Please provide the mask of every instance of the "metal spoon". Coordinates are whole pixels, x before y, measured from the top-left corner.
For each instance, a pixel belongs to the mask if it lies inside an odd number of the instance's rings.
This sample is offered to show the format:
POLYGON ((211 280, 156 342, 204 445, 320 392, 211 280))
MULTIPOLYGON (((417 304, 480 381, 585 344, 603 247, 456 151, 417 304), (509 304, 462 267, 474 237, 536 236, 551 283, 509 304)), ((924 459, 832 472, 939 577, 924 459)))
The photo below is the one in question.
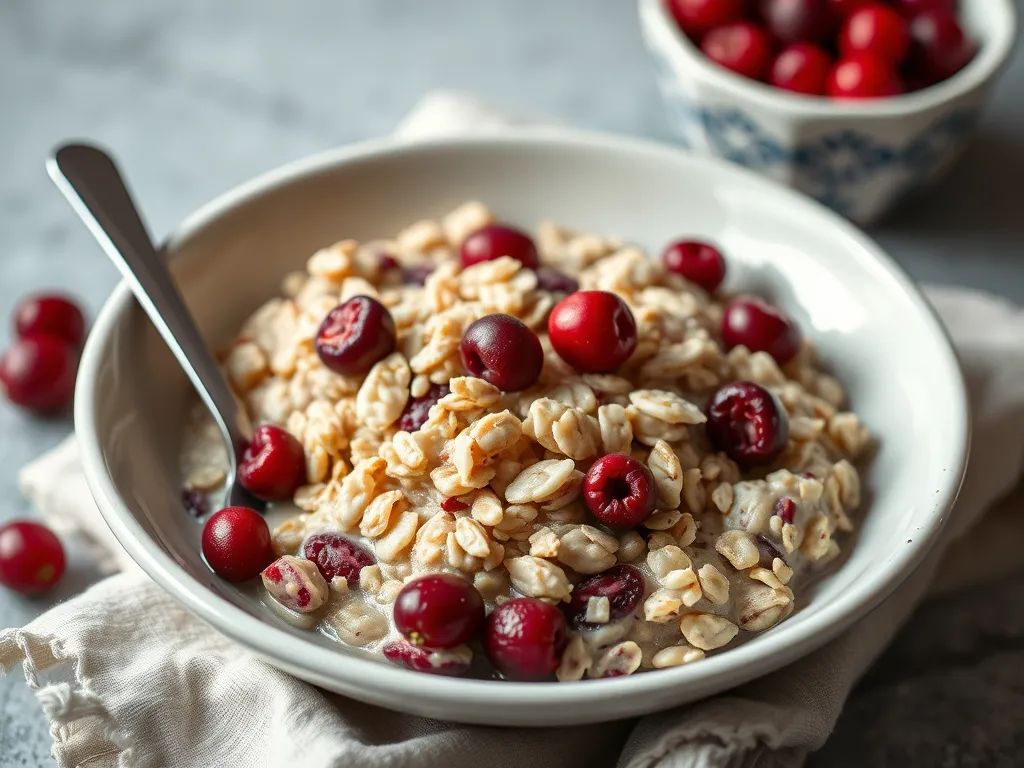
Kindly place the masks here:
POLYGON ((251 428, 246 415, 235 398, 214 357, 207 347, 163 259, 153 244, 114 161, 103 151, 93 146, 72 144, 57 148, 47 162, 47 172, 129 284, 142 307, 177 359, 216 421, 229 447, 230 468, 225 497, 225 506, 253 506, 254 500, 237 481, 238 460, 249 443, 251 428))

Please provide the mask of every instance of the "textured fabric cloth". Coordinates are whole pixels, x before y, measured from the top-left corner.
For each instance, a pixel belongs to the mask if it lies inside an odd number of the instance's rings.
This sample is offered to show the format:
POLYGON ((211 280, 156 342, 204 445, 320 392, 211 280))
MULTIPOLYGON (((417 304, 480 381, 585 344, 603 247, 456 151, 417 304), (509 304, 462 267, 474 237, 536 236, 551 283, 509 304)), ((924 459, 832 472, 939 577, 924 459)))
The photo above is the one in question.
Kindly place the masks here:
MULTIPOLYGON (((834 726, 850 689, 881 652, 936 578, 944 590, 966 583, 983 585, 1021 565, 1019 551, 1024 532, 1024 513, 1011 502, 967 539, 972 549, 954 547, 944 561, 942 552, 1017 482, 1024 452, 1024 312, 986 295, 933 289, 928 294, 955 339, 970 387, 975 423, 971 470, 942 544, 891 598, 840 638, 791 666, 718 697, 635 721, 552 730, 487 728, 432 721, 390 712, 322 692, 260 661, 184 611, 133 566, 35 620, 26 629, 0 631, 0 668, 9 672, 20 664, 50 720, 59 766, 264 766, 296 763, 307 767, 388 765, 397 768, 439 765, 485 767, 521 763, 534 767, 599 765, 724 768, 802 765, 808 752, 822 747, 834 726)), ((22 487, 44 517, 64 532, 78 532, 113 571, 128 559, 111 538, 85 492, 73 438, 22 472, 22 487)), ((410 137, 507 126, 500 113, 456 95, 442 94, 427 98, 402 125, 399 134, 410 137)))

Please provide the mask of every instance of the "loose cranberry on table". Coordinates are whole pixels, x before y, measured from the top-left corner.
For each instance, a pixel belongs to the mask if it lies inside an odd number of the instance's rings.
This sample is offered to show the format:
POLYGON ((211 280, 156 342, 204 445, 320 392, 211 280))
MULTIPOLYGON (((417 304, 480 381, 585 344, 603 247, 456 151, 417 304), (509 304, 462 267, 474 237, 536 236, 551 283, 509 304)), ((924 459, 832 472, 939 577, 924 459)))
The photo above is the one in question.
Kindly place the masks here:
POLYGON ((21 302, 14 312, 15 329, 17 336, 22 337, 37 334, 44 334, 62 339, 77 348, 81 346, 85 337, 85 318, 80 308, 71 300, 65 296, 41 294, 29 297, 21 302))
POLYGON ((289 499, 305 481, 306 473, 304 449, 297 439, 284 429, 271 425, 263 425, 256 430, 239 464, 237 477, 244 488, 258 498, 267 501, 289 499))
POLYGON ((879 2, 873 2, 862 7, 847 17, 838 38, 838 46, 841 56, 848 57, 863 52, 872 53, 881 57, 896 65, 904 59, 909 48, 910 40, 906 19, 892 7, 879 2))
POLYGON ((784 365, 799 353, 802 342, 802 335, 796 323, 778 308, 758 297, 739 297, 731 301, 726 307, 723 315, 722 328, 723 341, 729 349, 741 345, 753 352, 763 351, 769 353, 779 365, 784 365))
POLYGON ((903 92, 903 85, 895 66, 888 60, 872 53, 859 53, 838 61, 830 72, 827 84, 827 95, 837 99, 859 99, 888 97, 898 95, 903 92))
POLYGON ((638 569, 631 565, 621 564, 589 578, 575 587, 569 603, 561 606, 570 625, 577 629, 585 629, 602 626, 588 623, 586 617, 589 600, 595 597, 606 597, 609 601, 609 621, 615 621, 631 615, 636 609, 644 597, 645 587, 644 578, 638 569))
POLYGON ((701 42, 701 50, 711 60, 723 67, 746 77, 757 80, 763 79, 766 75, 772 59, 772 47, 767 34, 762 28, 751 22, 741 20, 717 27, 705 34, 701 42))
POLYGON ((78 362, 78 348, 65 340, 51 335, 34 334, 16 340, 0 357, 0 390, 14 404, 39 413, 51 413, 64 407, 71 399, 74 391, 78 362))
POLYGON ((738 381, 724 385, 711 395, 707 410, 706 434, 713 447, 723 452, 744 468, 771 462, 785 448, 788 438, 788 415, 779 400, 769 391, 760 385, 749 381, 738 381))
POLYGON ((836 18, 831 11, 829 0, 760 0, 759 5, 761 15, 769 33, 782 43, 812 42, 821 43, 827 42, 836 29, 836 18))
POLYGON ((346 579, 350 588, 358 587, 361 569, 374 564, 374 556, 351 540, 341 535, 332 533, 318 533, 307 538, 303 546, 303 556, 316 564, 323 577, 329 582, 338 576, 346 579))
POLYGON ((416 646, 404 641, 391 640, 384 644, 381 649, 382 654, 391 662, 414 671, 451 676, 463 675, 469 670, 471 658, 470 654, 461 654, 451 651, 440 651, 416 646))
POLYGON ((775 59, 770 69, 768 80, 771 85, 784 90, 807 95, 820 96, 825 95, 828 77, 832 67, 832 59, 826 51, 812 43, 796 43, 782 50, 775 59))
POLYGON ((450 388, 446 385, 435 384, 430 386, 426 394, 419 397, 409 399, 398 422, 398 428, 403 431, 414 432, 420 429, 429 417, 430 408, 443 397, 450 393, 450 388))
POLYGON ((748 0, 667 0, 667 6, 678 24, 687 35, 698 38, 715 27, 741 19, 747 10, 749 4, 748 0))
POLYGON ((377 300, 367 296, 355 296, 331 310, 319 328, 315 343, 317 354, 326 367, 341 375, 354 375, 367 372, 374 364, 394 351, 396 340, 395 324, 388 310, 377 300))
POLYGON ((909 67, 923 76, 930 83, 939 82, 953 76, 970 62, 976 51, 976 44, 963 30, 953 13, 942 10, 933 10, 917 14, 910 21, 911 50, 908 59, 909 67))
POLYGON ((449 574, 430 574, 406 583, 397 596, 394 606, 394 616, 396 628, 413 646, 426 646, 432 648, 449 648, 466 643, 478 633, 485 617, 485 605, 480 594, 472 584, 461 577, 449 574))
POLYGON ((608 454, 594 462, 584 477, 582 488, 585 503, 590 511, 598 520, 606 525, 619 528, 633 528, 643 523, 653 513, 656 500, 656 494, 653 475, 648 467, 628 454, 608 454))
POLYGON ((228 507, 213 514, 205 524, 202 537, 202 552, 208 564, 220 576, 228 581, 239 582, 255 578, 274 559, 269 528, 265 520, 257 511, 247 507, 228 507))
POLYGON ((487 657, 506 678, 519 681, 537 681, 550 677, 558 666, 567 641, 566 622, 561 610, 536 598, 517 598, 496 607, 487 618, 484 629, 483 644, 487 657))
POLYGON ((543 350, 539 340, 530 328, 514 317, 503 314, 491 314, 477 320, 468 327, 459 346, 463 364, 470 375, 483 379, 504 391, 521 391, 533 385, 539 377, 543 363, 543 350))
POLYGON ((538 287, 543 290, 571 294, 578 290, 578 282, 573 278, 549 267, 543 266, 535 268, 535 273, 538 279, 538 287))
POLYGON ((586 373, 611 373, 629 358, 637 345, 637 329, 632 313, 623 300, 613 293, 602 291, 579 291, 565 298, 555 306, 548 318, 548 332, 551 343, 558 355, 578 371, 586 373))
POLYGON ((714 293, 725 278, 726 264, 724 258, 718 249, 708 243, 692 240, 678 240, 669 244, 662 253, 661 259, 667 270, 679 275, 710 293, 714 293))
POLYGON ((0 526, 0 585, 27 595, 40 593, 52 587, 63 575, 66 563, 64 549, 56 535, 44 525, 29 520, 15 520, 0 526))
POLYGON ((503 225, 493 224, 476 231, 467 237, 463 242, 460 249, 461 264, 465 267, 506 256, 513 258, 529 268, 536 268, 539 264, 539 257, 532 239, 526 234, 515 228, 503 225))

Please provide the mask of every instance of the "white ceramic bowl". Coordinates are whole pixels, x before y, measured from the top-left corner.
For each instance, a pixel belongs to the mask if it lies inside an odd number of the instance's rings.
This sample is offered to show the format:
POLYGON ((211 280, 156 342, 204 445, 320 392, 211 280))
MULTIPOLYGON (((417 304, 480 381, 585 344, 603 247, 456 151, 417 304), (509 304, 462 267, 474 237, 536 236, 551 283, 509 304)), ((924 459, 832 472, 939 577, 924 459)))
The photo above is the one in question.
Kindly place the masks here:
POLYGON ((853 406, 880 438, 880 451, 865 475, 869 512, 858 533, 844 542, 849 558, 803 597, 793 617, 744 644, 689 666, 617 679, 568 684, 526 684, 452 679, 415 673, 373 660, 321 636, 289 627, 261 605, 255 593, 217 579, 200 559, 200 525, 181 509, 177 458, 185 409, 194 399, 185 378, 123 284, 116 290, 99 315, 84 353, 76 399, 76 426, 88 481, 104 517, 129 554, 165 589, 191 611, 272 664, 323 687, 387 707, 439 718, 503 725, 557 725, 634 716, 703 697, 774 670, 820 646, 875 606, 907 576, 932 545, 958 490, 965 464, 969 428, 964 389, 954 354, 937 320, 912 284, 873 242, 838 216, 795 193, 737 167, 650 143, 573 133, 537 133, 403 145, 385 141, 334 151, 276 170, 219 198, 186 220, 166 244, 185 296, 212 346, 230 339, 249 312, 279 291, 279 281, 318 248, 346 236, 363 239, 389 234, 416 218, 440 215, 468 198, 485 201, 504 218, 530 228, 545 217, 593 232, 627 235, 655 252, 670 238, 686 233, 716 240, 730 259, 728 287, 761 290, 792 312, 851 394, 853 406))
POLYGON ((999 71, 1007 61, 1016 39, 1016 14, 1013 0, 966 0, 960 3, 963 26, 980 42, 980 50, 967 67, 953 77, 930 88, 896 98, 854 102, 841 102, 792 94, 743 77, 712 63, 679 29, 662 0, 638 0, 643 37, 657 65, 658 81, 672 128, 692 151, 725 158, 801 190, 861 224, 873 222, 902 200, 939 178, 960 154, 999 71))

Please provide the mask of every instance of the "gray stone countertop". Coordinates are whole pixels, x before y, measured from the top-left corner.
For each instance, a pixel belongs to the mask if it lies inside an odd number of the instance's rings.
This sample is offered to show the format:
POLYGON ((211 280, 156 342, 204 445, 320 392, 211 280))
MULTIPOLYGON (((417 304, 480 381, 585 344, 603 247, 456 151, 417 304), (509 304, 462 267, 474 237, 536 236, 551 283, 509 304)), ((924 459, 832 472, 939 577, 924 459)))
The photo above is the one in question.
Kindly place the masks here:
MULTIPOLYGON (((6 318, 21 295, 44 287, 72 291, 94 314, 115 283, 116 274, 46 177, 42 162, 53 145, 72 137, 98 140, 116 151, 156 234, 164 234, 200 203, 261 171, 325 148, 384 134, 431 88, 473 91, 495 104, 589 128, 670 140, 648 59, 639 40, 634 3, 624 0, 433 0, 218 0, 132 0, 39 0, 0 3, 0 318, 6 318)), ((1019 49, 987 109, 978 138, 946 180, 871 232, 917 280, 981 287, 1024 303, 1024 138, 1024 56, 1019 49)), ((0 402, 0 521, 33 514, 16 490, 16 470, 71 430, 70 418, 33 420, 0 402)), ((49 765, 49 735, 35 703, 16 674, 0 682, 0 765, 49 765)), ((22 626, 55 601, 74 595, 98 576, 73 550, 69 574, 55 595, 28 601, 0 591, 0 627, 22 626)), ((1020 696, 1021 656, 1003 648, 983 666, 984 676, 1015 680, 1020 696)), ((984 744, 1022 732, 1019 717, 1011 729, 1005 721, 974 737, 984 744)), ((859 729, 840 725, 841 755, 848 752, 859 729)), ((950 753, 941 730, 932 736, 938 755, 950 753)), ((0 323, 0 344, 7 344, 11 330, 0 323)), ((912 751, 916 765, 939 765, 912 751)))

